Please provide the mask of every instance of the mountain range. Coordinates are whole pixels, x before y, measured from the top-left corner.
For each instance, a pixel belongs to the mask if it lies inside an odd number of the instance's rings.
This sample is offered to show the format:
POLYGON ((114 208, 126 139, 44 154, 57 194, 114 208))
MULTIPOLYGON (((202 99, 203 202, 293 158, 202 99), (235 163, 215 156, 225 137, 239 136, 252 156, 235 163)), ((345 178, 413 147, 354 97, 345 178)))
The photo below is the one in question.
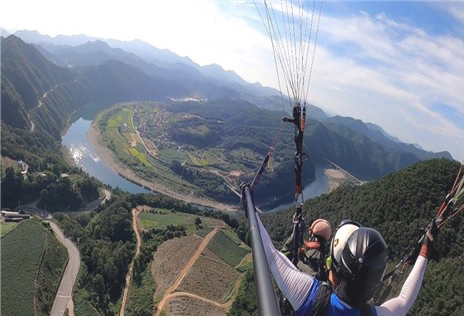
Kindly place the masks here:
MULTIPOLYGON (((161 50, 141 41, 127 42, 95 39, 84 36, 58 36, 53 38, 34 32, 21 31, 2 39, 2 122, 11 127, 32 131, 38 128, 47 132, 58 140, 70 114, 81 107, 97 102, 115 102, 127 100, 161 100, 188 97, 211 100, 243 99, 264 108, 282 110, 280 93, 274 89, 248 83, 232 71, 224 71, 219 65, 199 66, 186 57, 181 57, 167 50, 161 50)), ((375 177, 400 168, 420 160, 441 157, 452 158, 448 152, 433 153, 422 150, 413 145, 401 143, 377 125, 346 117, 336 116, 330 117, 317 107, 307 104, 308 116, 320 122, 311 126, 314 140, 310 152, 320 161, 329 154, 326 146, 316 146, 324 142, 332 142, 338 139, 344 145, 331 154, 333 161, 341 163, 336 158, 351 162, 342 166, 356 174, 363 174, 358 160, 363 151, 354 154, 359 146, 379 147, 377 160, 388 159, 395 164, 394 168, 380 168, 384 172, 376 173, 375 177)))

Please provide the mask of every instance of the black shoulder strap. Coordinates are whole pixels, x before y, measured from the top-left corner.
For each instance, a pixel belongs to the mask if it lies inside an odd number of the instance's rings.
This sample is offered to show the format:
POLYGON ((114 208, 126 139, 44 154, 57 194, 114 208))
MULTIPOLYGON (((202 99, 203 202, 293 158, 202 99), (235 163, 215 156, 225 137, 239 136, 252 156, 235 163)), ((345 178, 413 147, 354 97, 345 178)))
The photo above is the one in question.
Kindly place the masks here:
POLYGON ((321 284, 316 296, 316 298, 312 307, 310 315, 315 316, 325 316, 329 307, 330 303, 330 297, 332 292, 331 292, 329 284, 325 282, 321 282, 321 284))
POLYGON ((374 307, 368 304, 365 304, 361 309, 361 316, 377 316, 377 314, 374 307))

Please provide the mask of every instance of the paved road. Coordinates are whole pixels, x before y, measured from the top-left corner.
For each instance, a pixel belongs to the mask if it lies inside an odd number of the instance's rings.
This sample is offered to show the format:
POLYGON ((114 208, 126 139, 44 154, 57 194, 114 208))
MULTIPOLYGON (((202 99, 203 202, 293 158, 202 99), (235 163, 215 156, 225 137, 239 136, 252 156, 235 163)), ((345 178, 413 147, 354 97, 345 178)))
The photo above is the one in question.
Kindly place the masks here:
POLYGON ((67 249, 69 257, 69 260, 64 272, 59 288, 52 307, 51 316, 62 316, 64 313, 72 296, 72 292, 73 286, 77 276, 81 263, 80 254, 76 246, 68 239, 64 236, 62 232, 57 225, 53 222, 47 221, 51 226, 55 233, 58 239, 67 249))

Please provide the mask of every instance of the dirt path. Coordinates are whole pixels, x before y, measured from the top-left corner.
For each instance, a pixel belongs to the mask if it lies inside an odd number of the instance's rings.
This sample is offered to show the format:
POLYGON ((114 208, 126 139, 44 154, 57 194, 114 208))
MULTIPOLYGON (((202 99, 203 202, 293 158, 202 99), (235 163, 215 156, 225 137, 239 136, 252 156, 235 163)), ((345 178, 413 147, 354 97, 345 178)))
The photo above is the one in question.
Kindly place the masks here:
POLYGON ((68 314, 69 316, 73 316, 75 315, 74 312, 74 304, 72 298, 70 298, 67 306, 68 314))
POLYGON ((119 316, 124 316, 125 314, 126 305, 128 293, 131 282, 131 278, 135 259, 137 258, 140 252, 141 244, 141 238, 139 230, 137 223, 137 219, 139 215, 142 211, 134 207, 134 209, 132 209, 132 223, 133 229, 136 235, 137 242, 135 255, 130 265, 129 270, 126 277, 126 285, 123 293, 123 297, 119 316))
POLYGON ((171 287, 168 288, 159 304, 156 307, 156 316, 160 315, 165 305, 168 301, 172 292, 177 288, 185 276, 190 270, 209 242, 217 232, 220 229, 217 227, 207 235, 199 246, 197 250, 194 254, 189 261, 181 271, 171 287))
POLYGON ((147 181, 134 174, 128 167, 121 165, 110 149, 100 143, 99 134, 98 129, 93 122, 87 133, 87 137, 88 139, 95 149, 100 157, 105 161, 106 165, 120 175, 129 180, 150 190, 184 201, 184 202, 209 207, 220 210, 231 211, 236 211, 240 209, 237 201, 237 206, 220 203, 215 201, 202 198, 199 198, 183 194, 176 192, 158 184, 147 181))
POLYGON ((174 292, 176 293, 172 293, 169 295, 169 299, 181 296, 186 296, 201 300, 205 302, 216 306, 221 308, 225 307, 221 304, 217 302, 203 297, 198 295, 187 292, 174 292))

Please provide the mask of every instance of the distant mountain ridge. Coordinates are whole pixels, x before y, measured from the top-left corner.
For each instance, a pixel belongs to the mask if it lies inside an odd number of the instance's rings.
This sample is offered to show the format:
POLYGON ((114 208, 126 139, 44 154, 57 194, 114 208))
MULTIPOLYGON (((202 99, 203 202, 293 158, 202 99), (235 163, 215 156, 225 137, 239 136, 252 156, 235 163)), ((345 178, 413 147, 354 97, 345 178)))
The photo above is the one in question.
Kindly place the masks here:
MULTIPOLYGON (((58 139, 69 113, 91 102, 134 100, 162 100, 167 97, 201 96, 203 92, 211 100, 238 99, 249 99, 253 103, 265 108, 282 109, 282 101, 280 95, 261 97, 254 94, 250 83, 247 91, 234 89, 239 83, 231 82, 238 79, 234 72, 225 72, 229 84, 218 83, 214 84, 194 67, 179 63, 171 64, 171 70, 149 63, 138 56, 118 48, 112 48, 106 42, 100 41, 87 42, 75 47, 52 45, 54 53, 25 43, 15 35, 2 40, 2 121, 14 127, 29 129, 33 123, 58 139), (74 67, 60 67, 50 61, 52 57, 64 64, 75 63, 74 67), (42 51, 50 53, 47 60, 42 51), (95 56, 86 61, 86 56, 95 56)), ((327 155, 336 163, 344 162, 343 167, 359 175, 371 174, 374 178, 420 160, 441 157, 452 158, 448 152, 432 153, 421 150, 414 146, 397 142, 377 125, 350 118, 337 116, 329 118, 320 108, 307 104, 308 119, 317 119, 320 123, 308 128, 307 135, 313 135, 312 142, 308 144, 312 155, 317 156, 317 161, 323 161, 327 155), (359 154, 372 161, 388 160, 388 167, 379 165, 366 173, 360 169, 363 161, 359 154), (337 151, 332 151, 329 144, 336 144, 337 151)), ((222 68, 213 66, 207 68, 213 73, 220 73, 222 68)))
MULTIPOLYGON (((183 85, 189 85, 196 89, 206 97, 212 96, 217 98, 216 93, 212 94, 206 86, 215 86, 222 91, 220 98, 230 90, 234 90, 240 94, 240 98, 251 100, 257 96, 264 97, 281 94, 278 90, 263 86, 257 83, 251 84, 244 80, 233 71, 227 71, 217 64, 202 66, 195 63, 188 57, 181 57, 166 49, 159 49, 138 39, 128 42, 111 39, 99 39, 83 35, 73 36, 58 36, 54 38, 42 35, 35 31, 18 31, 14 34, 27 42, 41 46, 61 59, 65 59, 61 54, 65 54, 69 59, 74 52, 73 64, 82 65, 83 60, 96 64, 109 57, 118 59, 124 62, 128 62, 127 54, 137 55, 137 61, 132 58, 131 64, 152 75, 150 68, 154 65, 164 70, 166 74, 171 73, 171 77, 177 80, 183 80, 183 85), (126 55, 122 54, 111 53, 110 48, 124 50, 126 55), (84 46, 90 48, 85 54, 95 54, 85 56, 84 46), (78 56, 80 55, 80 61, 75 60, 78 56), (93 46, 91 42, 99 43, 93 46), (192 81, 198 83, 192 86, 192 81), (106 56, 101 52, 105 52, 109 56, 106 56), (108 46, 101 45, 105 42, 108 46), (145 62, 142 66, 141 60, 145 62), (172 72, 179 72, 173 75, 172 72)), ((229 92, 229 97, 237 97, 237 95, 229 92)))
POLYGON ((446 151, 435 153, 426 151, 417 147, 412 144, 406 144, 401 142, 396 138, 391 136, 387 133, 378 125, 371 123, 365 123, 358 119, 354 119, 350 117, 335 116, 324 119, 322 121, 327 127, 335 131, 345 134, 351 132, 345 131, 347 130, 342 131, 341 126, 348 128, 355 133, 358 133, 367 137, 371 140, 377 143, 387 150, 413 154, 422 160, 426 159, 441 158, 453 159, 450 153, 446 151))
POLYGON ((11 35, 6 39, 2 39, 2 121, 13 127, 28 129, 34 124, 59 139, 69 114, 79 108, 93 102, 133 100, 163 100, 167 95, 180 97, 192 92, 187 88, 176 82, 170 80, 150 77, 137 68, 116 60, 109 60, 97 66, 88 66, 75 68, 59 67, 49 61, 34 47, 25 43, 18 37, 11 35))

